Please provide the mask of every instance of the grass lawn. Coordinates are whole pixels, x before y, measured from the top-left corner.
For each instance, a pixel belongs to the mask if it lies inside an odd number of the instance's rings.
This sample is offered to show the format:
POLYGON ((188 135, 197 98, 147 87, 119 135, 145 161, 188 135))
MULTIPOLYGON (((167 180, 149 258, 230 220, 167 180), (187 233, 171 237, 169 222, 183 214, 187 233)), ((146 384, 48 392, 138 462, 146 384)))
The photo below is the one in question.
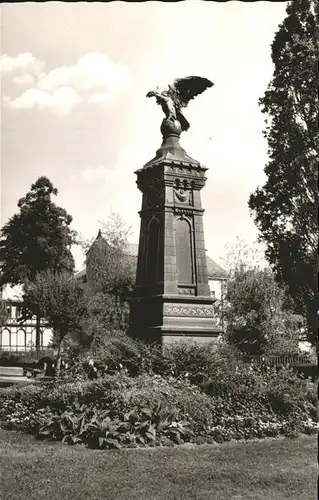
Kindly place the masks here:
POLYGON ((317 467, 316 462, 317 450, 315 437, 302 437, 295 439, 272 440, 246 443, 230 443, 219 445, 196 446, 189 448, 160 448, 140 450, 101 451, 69 446, 58 443, 39 442, 30 436, 7 431, 0 430, 0 498, 4 500, 36 500, 44 498, 48 500, 127 500, 131 499, 148 500, 194 499, 231 500, 316 500, 317 467))

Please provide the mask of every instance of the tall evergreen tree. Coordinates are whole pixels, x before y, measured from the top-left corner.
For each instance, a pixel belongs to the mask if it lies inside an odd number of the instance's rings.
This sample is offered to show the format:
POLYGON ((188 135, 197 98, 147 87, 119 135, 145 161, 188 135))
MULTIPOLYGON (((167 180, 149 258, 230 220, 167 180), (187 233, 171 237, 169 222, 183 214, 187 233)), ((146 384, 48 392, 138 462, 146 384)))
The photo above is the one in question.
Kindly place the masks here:
POLYGON ((270 159, 264 170, 267 178, 263 187, 258 189, 250 196, 249 205, 260 233, 260 239, 267 244, 266 256, 273 267, 278 281, 286 284, 295 305, 295 310, 307 318, 308 328, 308 339, 314 344, 317 340, 317 319, 318 301, 317 286, 318 252, 317 248, 318 240, 317 209, 318 204, 317 177, 318 134, 317 115, 317 98, 318 76, 317 66, 318 50, 318 28, 319 24, 318 5, 312 0, 294 0, 287 5, 287 16, 279 28, 272 45, 272 60, 275 66, 273 78, 260 102, 262 112, 267 114, 265 137, 268 141, 270 159))
MULTIPOLYGON (((57 195, 58 191, 47 177, 40 177, 31 187, 30 191, 18 201, 19 213, 13 215, 1 229, 0 238, 0 286, 7 284, 23 284, 26 279, 33 281, 37 273, 49 269, 53 272, 63 272, 72 273, 74 266, 74 261, 71 251, 71 246, 75 241, 75 232, 70 229, 72 218, 64 209, 55 205, 51 199, 52 195, 57 195)), ((36 346, 39 347, 40 341, 40 318, 37 316, 37 323, 36 346)))

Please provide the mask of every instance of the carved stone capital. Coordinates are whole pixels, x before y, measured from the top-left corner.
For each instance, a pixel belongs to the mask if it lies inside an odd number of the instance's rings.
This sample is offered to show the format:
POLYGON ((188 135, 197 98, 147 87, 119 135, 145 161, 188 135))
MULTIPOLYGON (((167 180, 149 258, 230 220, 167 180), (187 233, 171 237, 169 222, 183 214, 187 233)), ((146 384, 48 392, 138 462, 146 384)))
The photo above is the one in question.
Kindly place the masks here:
POLYGON ((175 215, 179 215, 188 217, 192 217, 192 216, 194 212, 191 208, 187 208, 176 206, 173 207, 173 212, 175 215))

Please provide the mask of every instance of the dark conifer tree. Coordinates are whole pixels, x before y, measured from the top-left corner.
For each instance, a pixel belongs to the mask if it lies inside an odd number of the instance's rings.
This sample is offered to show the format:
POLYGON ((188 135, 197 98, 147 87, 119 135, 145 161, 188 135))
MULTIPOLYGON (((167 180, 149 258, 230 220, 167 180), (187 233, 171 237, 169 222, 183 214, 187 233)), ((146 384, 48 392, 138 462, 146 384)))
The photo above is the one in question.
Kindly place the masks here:
POLYGON ((314 344, 317 340, 317 319, 318 303, 317 282, 318 260, 318 229, 317 214, 318 202, 317 177, 318 142, 318 102, 317 98, 318 86, 318 29, 319 23, 318 4, 311 0, 293 0, 287 7, 287 16, 279 28, 272 45, 272 58, 274 65, 274 75, 264 96, 260 101, 263 113, 267 115, 265 135, 268 141, 270 159, 264 170, 267 178, 263 187, 258 189, 250 196, 249 205, 260 233, 260 238, 267 246, 266 255, 276 274, 277 280, 287 286, 297 312, 307 318, 308 330, 308 339, 314 344))

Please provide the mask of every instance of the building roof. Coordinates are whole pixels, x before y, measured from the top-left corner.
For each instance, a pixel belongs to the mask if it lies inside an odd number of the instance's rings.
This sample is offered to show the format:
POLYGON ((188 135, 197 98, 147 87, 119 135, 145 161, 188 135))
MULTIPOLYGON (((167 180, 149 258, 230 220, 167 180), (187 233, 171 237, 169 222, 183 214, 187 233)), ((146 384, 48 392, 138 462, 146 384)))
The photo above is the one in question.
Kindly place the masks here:
POLYGON ((101 230, 99 229, 97 236, 88 249, 85 253, 86 255, 86 259, 88 259, 93 248, 109 247, 110 246, 106 240, 103 236, 101 230))
POLYGON ((208 274, 210 278, 218 280, 223 279, 227 279, 228 275, 228 273, 212 259, 207 255, 206 258, 207 262, 208 274))
MULTIPOLYGON (((227 272, 212 259, 207 255, 206 259, 207 261, 208 274, 210 278, 221 279, 226 279, 228 275, 227 272)), ((138 253, 138 244, 133 243, 129 243, 127 253, 131 256, 137 257, 138 253)))
MULTIPOLYGON (((217 280, 227 279, 228 273, 212 259, 207 255, 207 262, 208 274, 209 278, 217 280)), ((128 243, 128 247, 126 252, 128 256, 132 257, 137 258, 138 254, 138 244, 134 243, 128 243)), ((86 274, 86 267, 75 274, 75 278, 83 278, 86 274)), ((99 231, 98 236, 96 240, 101 238, 105 241, 103 237, 99 231)))

